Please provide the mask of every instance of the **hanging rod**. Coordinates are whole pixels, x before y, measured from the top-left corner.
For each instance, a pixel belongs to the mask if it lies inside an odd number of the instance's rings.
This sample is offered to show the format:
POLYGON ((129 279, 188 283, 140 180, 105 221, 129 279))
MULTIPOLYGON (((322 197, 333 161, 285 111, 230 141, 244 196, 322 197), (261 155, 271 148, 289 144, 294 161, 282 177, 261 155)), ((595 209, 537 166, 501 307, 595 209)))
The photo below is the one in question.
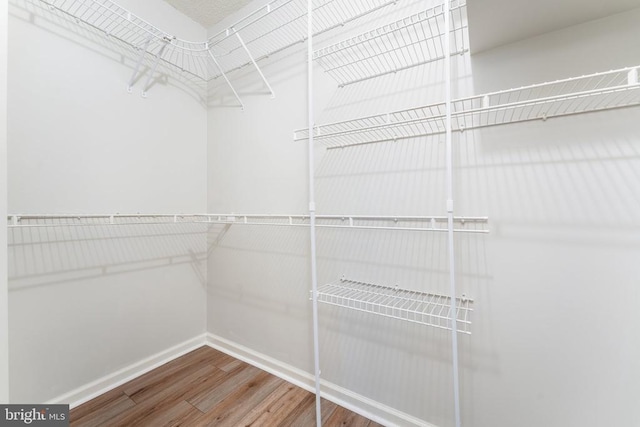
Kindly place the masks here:
MULTIPOLYGON (((8 227, 59 227, 82 226, 123 225, 139 225, 183 223, 276 226, 309 227, 309 215, 305 214, 278 215, 266 214, 23 214, 13 214, 8 216, 8 227)), ((446 232, 447 216, 380 216, 358 215, 316 215, 317 227, 324 228, 351 229, 446 232)), ((488 217, 479 217, 459 216, 454 218, 458 228, 454 231, 466 233, 488 233, 488 217)))
MULTIPOLYGON (((640 105, 640 84, 638 78, 639 66, 625 68, 484 94, 452 101, 452 130, 462 132, 466 130, 534 120, 545 120, 552 118, 640 105)), ((314 130, 314 139, 331 149, 445 133, 445 103, 438 103, 425 106, 316 126, 314 130)), ((309 129, 294 130, 294 141, 308 140, 309 129)))

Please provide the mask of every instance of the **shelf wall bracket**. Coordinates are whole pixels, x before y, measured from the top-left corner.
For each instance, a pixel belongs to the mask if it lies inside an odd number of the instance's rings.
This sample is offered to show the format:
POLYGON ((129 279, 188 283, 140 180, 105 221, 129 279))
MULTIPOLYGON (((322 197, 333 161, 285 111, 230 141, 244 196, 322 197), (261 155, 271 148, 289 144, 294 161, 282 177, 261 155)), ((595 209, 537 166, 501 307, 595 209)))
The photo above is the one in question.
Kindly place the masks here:
POLYGON ((239 103, 242 110, 244 110, 244 105, 238 94, 220 65, 211 51, 209 47, 209 44, 207 42, 207 52, 215 65, 223 77, 229 87, 233 93, 235 97, 239 103))
POLYGON ((162 57, 167 46, 170 42, 170 40, 165 40, 163 45, 157 55, 153 66, 151 71, 147 77, 145 84, 142 91, 142 97, 146 98, 147 92, 150 88, 153 77, 157 69, 159 62, 162 57))
POLYGON ((638 69, 636 68, 634 68, 630 70, 628 74, 628 85, 634 85, 638 84, 638 69))
POLYGON ((238 31, 233 28, 232 29, 241 45, 247 54, 250 60, 256 69, 271 94, 271 98, 275 98, 275 94, 272 88, 253 57, 251 53, 244 42, 238 31))
POLYGON ((137 62, 132 75, 128 83, 127 91, 132 94, 133 86, 139 74, 140 69, 150 43, 153 37, 150 35, 145 42, 143 47, 140 50, 140 55, 137 62))

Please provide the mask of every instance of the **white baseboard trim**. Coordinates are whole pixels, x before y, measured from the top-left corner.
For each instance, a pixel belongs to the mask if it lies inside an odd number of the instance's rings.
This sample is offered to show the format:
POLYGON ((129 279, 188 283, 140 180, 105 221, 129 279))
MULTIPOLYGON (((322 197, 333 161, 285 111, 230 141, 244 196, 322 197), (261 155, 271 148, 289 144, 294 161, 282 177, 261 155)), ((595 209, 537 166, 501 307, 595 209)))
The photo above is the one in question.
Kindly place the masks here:
MULTIPOLYGON (((322 380, 321 385, 321 393, 322 397, 339 405, 385 426, 437 427, 434 425, 348 390, 335 384, 322 380)), ((313 375, 307 372, 266 355, 216 335, 210 333, 206 335, 206 344, 209 346, 266 371, 302 388, 311 392, 315 392, 315 381, 313 375)))
POLYGON ((50 400, 47 404, 69 404, 71 408, 78 406, 125 383, 170 361, 206 344, 206 334, 203 334, 148 357, 142 360, 62 395, 50 400))
MULTIPOLYGON (((69 392, 50 400, 45 404, 69 404, 72 409, 164 364, 202 346, 207 345, 279 377, 310 392, 315 392, 314 376, 307 372, 266 355, 211 333, 205 333, 135 363, 69 392)), ((321 380, 321 391, 322 397, 385 426, 437 427, 436 426, 329 382, 321 380)))

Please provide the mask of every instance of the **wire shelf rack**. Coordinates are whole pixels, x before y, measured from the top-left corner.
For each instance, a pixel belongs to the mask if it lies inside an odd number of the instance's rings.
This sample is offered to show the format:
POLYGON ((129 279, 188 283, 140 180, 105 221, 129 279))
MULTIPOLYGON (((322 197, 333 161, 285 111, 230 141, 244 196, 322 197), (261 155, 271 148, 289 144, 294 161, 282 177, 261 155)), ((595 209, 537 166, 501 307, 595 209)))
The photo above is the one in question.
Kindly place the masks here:
MULTIPOLYGON (((252 63, 251 58, 247 56, 247 51, 251 52, 253 58, 257 61, 305 41, 307 33, 307 0, 274 0, 209 38, 208 43, 214 55, 220 59, 221 69, 211 69, 210 78, 220 77, 223 73, 229 73, 252 63)), ((397 0, 362 0, 355 2, 335 0, 313 0, 314 20, 313 34, 318 35, 373 12, 388 5, 395 4, 397 0)))
MULTIPOLYGON (((392 318, 448 330, 452 329, 452 317, 451 300, 449 296, 403 289, 350 280, 343 278, 319 287, 317 296, 319 302, 392 318)), ((471 334, 471 313, 473 309, 473 300, 464 296, 456 298, 456 311, 455 315, 458 333, 471 334)))
MULTIPOLYGON (((306 40, 306 22, 307 6, 305 0, 273 0, 205 41, 188 41, 163 31, 110 0, 34 0, 84 26, 103 34, 108 39, 124 45, 137 52, 138 61, 127 88, 131 93, 132 87, 139 77, 142 64, 152 60, 151 72, 141 93, 145 96, 159 63, 168 66, 169 74, 184 79, 202 90, 206 90, 206 83, 222 76, 237 99, 239 106, 244 108, 242 101, 226 74, 252 64, 273 96, 273 91, 256 62, 306 40)), ((320 34, 394 3, 398 0, 363 0, 356 2, 346 2, 338 0, 314 0, 314 34, 320 34)))
MULTIPOLYGON (((258 214, 180 214, 24 214, 15 214, 7 216, 7 226, 12 227, 55 227, 111 225, 161 224, 182 223, 223 224, 304 227, 310 227, 310 215, 293 214, 289 215, 258 214)), ((447 216, 365 216, 343 215, 317 215, 316 220, 316 227, 323 228, 361 229, 407 231, 447 232, 447 216)), ((488 233, 488 217, 476 217, 458 216, 454 217, 455 231, 465 233, 488 233)))
MULTIPOLYGON (((444 5, 434 7, 389 24, 315 51, 313 56, 320 66, 342 86, 406 69, 431 62, 441 60, 445 57, 444 38, 444 5)), ((462 54, 468 51, 467 41, 466 4, 462 1, 453 0, 450 11, 451 21, 451 54, 462 54)))
MULTIPOLYGON (((640 84, 638 78, 639 66, 626 68, 501 91, 456 100, 452 101, 452 130, 457 131, 535 120, 546 120, 551 118, 632 106, 640 105, 640 84)), ((314 140, 325 145, 329 148, 337 148, 445 133, 445 103, 439 103, 414 108, 313 127, 314 140)), ((309 136, 309 129, 294 130, 294 140, 307 140, 309 136)))
POLYGON ((78 23, 83 23, 104 33, 105 37, 118 40, 140 51, 146 51, 149 55, 159 57, 165 63, 170 64, 205 81, 208 77, 207 72, 209 62, 206 42, 190 41, 181 39, 163 31, 110 0, 40 0, 51 9, 61 12, 72 18, 78 23))
MULTIPOLYGON (((447 232, 447 216, 361 216, 351 215, 316 215, 316 227, 321 228, 356 229, 408 231, 447 232)), ((261 215, 257 214, 249 215, 226 214, 218 215, 211 214, 208 218, 209 222, 214 223, 256 225, 289 226, 310 226, 310 215, 261 215)), ((487 217, 456 216, 454 220, 454 232, 469 233, 489 233, 487 217)))
POLYGON ((7 223, 8 227, 59 227, 82 226, 122 225, 159 224, 186 223, 208 223, 206 214, 23 214, 14 214, 7 217, 7 223))

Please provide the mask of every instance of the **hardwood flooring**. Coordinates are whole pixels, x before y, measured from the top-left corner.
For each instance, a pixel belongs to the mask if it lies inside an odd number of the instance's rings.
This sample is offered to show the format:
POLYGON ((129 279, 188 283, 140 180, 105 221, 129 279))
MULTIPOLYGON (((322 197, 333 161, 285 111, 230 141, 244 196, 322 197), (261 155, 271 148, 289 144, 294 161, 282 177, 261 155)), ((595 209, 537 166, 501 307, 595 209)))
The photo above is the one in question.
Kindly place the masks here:
MULTIPOLYGON (((310 427, 315 426, 315 399, 314 395, 281 379, 209 347, 203 346, 71 410, 70 423, 71 427, 122 426, 132 427, 137 426, 151 427, 170 426, 199 427, 204 426, 228 427, 247 426, 289 426, 310 427)), ((323 399, 322 408, 323 426, 377 427, 381 425, 323 399)))

